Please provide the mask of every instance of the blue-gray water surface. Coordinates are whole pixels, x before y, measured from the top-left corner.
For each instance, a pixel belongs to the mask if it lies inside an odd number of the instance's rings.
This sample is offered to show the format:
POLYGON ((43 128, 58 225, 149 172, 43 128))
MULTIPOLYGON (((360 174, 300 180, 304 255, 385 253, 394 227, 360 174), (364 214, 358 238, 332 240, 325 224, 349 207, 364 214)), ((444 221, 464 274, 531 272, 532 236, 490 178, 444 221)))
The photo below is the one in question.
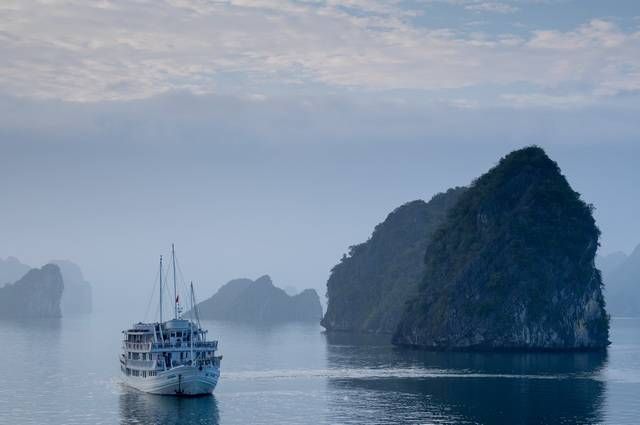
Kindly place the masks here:
POLYGON ((0 321, 0 424, 394 424, 398 423, 421 424, 636 424, 640 422, 640 319, 612 318, 612 344, 607 353, 436 353, 395 349, 382 339, 344 334, 326 335, 318 325, 288 325, 269 327, 255 327, 215 322, 203 322, 211 337, 219 337, 223 358, 221 378, 213 396, 184 399, 144 394, 121 385, 119 374, 120 331, 131 323, 125 319, 90 316, 55 320, 0 321))

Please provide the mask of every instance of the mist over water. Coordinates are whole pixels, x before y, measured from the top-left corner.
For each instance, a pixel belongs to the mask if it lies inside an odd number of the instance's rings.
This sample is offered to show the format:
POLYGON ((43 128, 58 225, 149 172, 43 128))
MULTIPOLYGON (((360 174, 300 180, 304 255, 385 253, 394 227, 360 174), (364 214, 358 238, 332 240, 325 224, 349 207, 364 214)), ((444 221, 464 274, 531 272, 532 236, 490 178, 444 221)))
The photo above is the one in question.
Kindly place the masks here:
POLYGON ((211 338, 219 338, 223 357, 221 378, 213 396, 183 399, 145 394, 123 386, 119 377, 120 331, 130 325, 129 318, 99 315, 91 317, 0 322, 0 355, 4 359, 3 384, 0 388, 0 423, 49 424, 126 424, 149 423, 186 424, 265 424, 370 423, 518 424, 536 423, 594 424, 599 423, 635 424, 640 413, 637 395, 640 390, 640 319, 612 319, 612 345, 606 353, 437 353, 393 348, 380 337, 322 333, 322 328, 316 325, 294 324, 271 327, 255 327, 219 322, 203 322, 211 338))

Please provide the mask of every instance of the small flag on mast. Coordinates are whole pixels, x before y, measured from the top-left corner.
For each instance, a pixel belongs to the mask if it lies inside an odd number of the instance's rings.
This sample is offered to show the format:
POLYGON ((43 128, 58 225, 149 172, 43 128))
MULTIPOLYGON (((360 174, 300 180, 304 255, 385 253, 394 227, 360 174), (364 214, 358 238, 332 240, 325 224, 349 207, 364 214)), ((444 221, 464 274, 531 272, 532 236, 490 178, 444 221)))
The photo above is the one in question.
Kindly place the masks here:
POLYGON ((179 295, 177 295, 176 298, 175 302, 177 303, 175 304, 179 303, 179 295))

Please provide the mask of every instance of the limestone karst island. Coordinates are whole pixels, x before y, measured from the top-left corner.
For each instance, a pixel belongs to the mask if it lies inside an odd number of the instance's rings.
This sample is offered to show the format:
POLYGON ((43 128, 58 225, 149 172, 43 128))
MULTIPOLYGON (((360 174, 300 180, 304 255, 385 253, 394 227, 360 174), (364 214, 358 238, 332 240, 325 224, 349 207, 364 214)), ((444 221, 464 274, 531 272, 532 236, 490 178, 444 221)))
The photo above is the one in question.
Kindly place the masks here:
POLYGON ((428 203, 414 201, 398 207, 376 228, 368 242, 350 247, 350 252, 333 269, 327 285, 328 305, 322 324, 328 331, 356 331, 389 334, 393 344, 432 350, 602 350, 609 345, 609 317, 606 311, 601 274, 594 263, 600 235, 592 213, 593 209, 570 186, 557 164, 540 147, 529 147, 507 154, 498 164, 464 188, 455 188, 434 196, 428 203))

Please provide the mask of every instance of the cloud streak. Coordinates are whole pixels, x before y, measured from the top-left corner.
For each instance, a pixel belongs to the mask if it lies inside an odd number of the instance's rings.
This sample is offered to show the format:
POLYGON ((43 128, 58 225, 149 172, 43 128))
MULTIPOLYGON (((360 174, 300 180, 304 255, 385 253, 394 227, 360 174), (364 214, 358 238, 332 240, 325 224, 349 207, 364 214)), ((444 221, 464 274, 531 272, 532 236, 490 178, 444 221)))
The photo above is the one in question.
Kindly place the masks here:
POLYGON ((518 8, 512 5, 506 3, 494 2, 479 2, 466 5, 465 9, 472 11, 479 12, 487 12, 505 14, 517 12, 518 8))

